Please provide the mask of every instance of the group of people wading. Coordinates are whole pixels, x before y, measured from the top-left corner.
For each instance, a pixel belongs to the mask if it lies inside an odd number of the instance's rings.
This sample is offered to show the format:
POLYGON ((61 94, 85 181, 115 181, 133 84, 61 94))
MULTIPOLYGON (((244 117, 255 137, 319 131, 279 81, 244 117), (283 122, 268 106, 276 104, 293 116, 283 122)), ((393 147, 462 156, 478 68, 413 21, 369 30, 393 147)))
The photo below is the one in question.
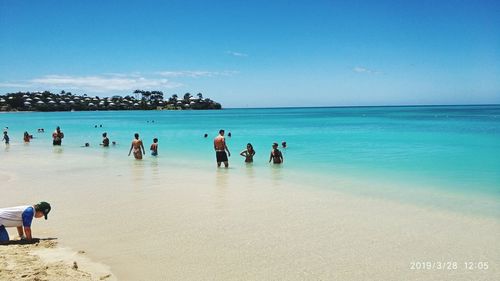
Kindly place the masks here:
MULTIPOLYGON (((220 167, 223 162, 226 169, 229 165, 228 159, 231 155, 225 140, 225 131, 221 129, 218 136, 214 140, 214 148, 216 156, 217 167, 220 167)), ((133 141, 132 141, 128 155, 133 154, 136 159, 141 160, 146 153, 144 148, 143 141, 139 138, 139 134, 135 132, 133 141)), ((269 162, 276 164, 280 164, 284 161, 282 152, 278 148, 278 143, 273 143, 271 152, 270 153, 269 162)), ((252 163, 255 151, 251 143, 248 143, 246 149, 240 152, 240 155, 244 157, 246 163, 252 163)), ((64 135, 59 126, 58 126, 52 135, 54 146, 61 146, 64 135)), ((151 155, 156 157, 158 154, 158 139, 154 138, 150 147, 151 155)), ((110 142, 106 132, 102 134, 103 139, 101 146, 108 147, 110 142)), ((4 130, 4 140, 8 145, 9 141, 7 130, 4 130)), ((29 142, 29 134, 25 131, 25 142, 29 142)), ((286 149, 286 142, 282 142, 282 147, 286 149)), ((86 142, 85 147, 90 146, 86 142)), ((206 133, 204 137, 209 136, 206 133)), ((114 141, 113 144, 117 144, 114 141)))
MULTIPOLYGON (((226 169, 229 165, 228 157, 232 156, 227 146, 224 135, 225 131, 221 129, 218 136, 214 140, 214 148, 216 156, 217 167, 220 167, 223 162, 226 169)), ((144 146, 142 141, 139 137, 139 133, 136 133, 130 147, 129 154, 133 153, 134 157, 139 160, 145 155, 145 151, 144 146)), ((278 148, 278 144, 273 142, 272 149, 270 155, 269 162, 276 164, 280 164, 284 161, 282 153, 278 148)), ((255 152, 251 143, 248 143, 246 149, 239 154, 244 157, 246 163, 252 163, 255 152)), ((151 147, 152 155, 155 156, 158 154, 158 139, 155 138, 151 147)), ((286 142, 282 143, 283 148, 286 148, 286 142)), ((204 135, 207 137, 207 134, 204 135)))
MULTIPOLYGON (((231 154, 226 144, 224 135, 226 131, 220 130, 218 136, 214 140, 214 148, 216 155, 217 167, 220 167, 222 162, 227 169, 228 166, 228 158, 231 154)), ((283 156, 281 152, 278 148, 278 144, 273 142, 272 149, 270 155, 269 162, 273 162, 275 164, 280 164, 284 162, 283 156)), ((255 155, 255 151, 251 143, 248 143, 246 149, 239 153, 241 156, 245 157, 245 163, 253 163, 253 156, 255 155)), ((286 147, 286 142, 281 143, 285 149, 286 147)))

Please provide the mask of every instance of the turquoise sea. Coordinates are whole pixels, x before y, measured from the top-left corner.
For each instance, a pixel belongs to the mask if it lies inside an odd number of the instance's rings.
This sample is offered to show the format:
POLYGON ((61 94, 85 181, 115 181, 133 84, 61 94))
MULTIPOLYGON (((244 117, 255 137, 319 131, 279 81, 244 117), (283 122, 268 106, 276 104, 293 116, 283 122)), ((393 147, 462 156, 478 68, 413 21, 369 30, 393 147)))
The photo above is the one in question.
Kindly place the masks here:
MULTIPOLYGON (((272 143, 286 141, 289 147, 283 149, 285 160, 280 177, 297 177, 312 181, 322 179, 324 188, 329 188, 328 178, 332 176, 359 179, 376 182, 407 183, 416 188, 434 188, 446 193, 468 193, 489 196, 500 197, 500 105, 478 105, 474 106, 361 107, 289 108, 257 109, 226 109, 218 111, 109 111, 87 112, 24 112, 0 114, 0 126, 7 127, 11 140, 11 146, 1 151, 7 153, 21 152, 26 148, 22 140, 23 132, 27 131, 35 137, 29 145, 31 149, 52 149, 51 132, 59 125, 66 136, 63 142, 64 153, 87 153, 100 157, 105 148, 99 147, 102 132, 107 132, 111 141, 116 141, 117 145, 106 150, 117 161, 135 161, 127 153, 134 133, 138 131, 148 150, 154 136, 159 138, 159 160, 169 159, 161 164, 166 169, 175 169, 174 162, 198 169, 216 169, 212 140, 222 128, 233 135, 227 141, 231 154, 230 161, 231 171, 238 172, 248 168, 239 154, 250 141, 257 152, 252 173, 265 175, 269 169, 276 169, 267 163, 272 143), (46 133, 37 133, 37 128, 44 128, 46 133), (90 142, 90 148, 80 147, 86 142, 90 142), (206 132, 210 137, 204 138, 206 132)), ((153 161, 148 152, 144 161, 153 161)))

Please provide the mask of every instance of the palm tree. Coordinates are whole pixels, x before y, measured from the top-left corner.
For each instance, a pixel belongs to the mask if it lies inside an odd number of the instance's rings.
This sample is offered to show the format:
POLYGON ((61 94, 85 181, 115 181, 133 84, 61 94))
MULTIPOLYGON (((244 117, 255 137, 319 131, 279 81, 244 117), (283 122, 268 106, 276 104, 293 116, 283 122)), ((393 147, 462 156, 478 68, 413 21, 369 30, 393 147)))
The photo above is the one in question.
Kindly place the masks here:
POLYGON ((135 96, 136 99, 139 99, 139 94, 142 94, 142 90, 136 89, 138 90, 136 90, 133 92, 135 96))
POLYGON ((142 91, 142 96, 145 100, 149 100, 152 94, 150 93, 152 92, 146 91, 142 91))

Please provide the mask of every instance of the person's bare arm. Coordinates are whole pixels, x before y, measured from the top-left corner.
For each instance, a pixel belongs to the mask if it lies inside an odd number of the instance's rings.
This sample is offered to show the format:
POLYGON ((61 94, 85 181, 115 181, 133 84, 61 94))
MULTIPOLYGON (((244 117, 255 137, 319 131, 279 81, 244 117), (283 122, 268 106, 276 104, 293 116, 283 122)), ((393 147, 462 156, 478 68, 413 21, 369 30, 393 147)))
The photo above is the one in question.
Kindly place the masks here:
POLYGON ((230 157, 231 154, 226 144, 225 139, 223 143, 224 145, 224 147, 227 152, 229 157, 230 157))
POLYGON ((17 229, 19 237, 23 238, 22 237, 24 236, 23 228, 22 226, 18 226, 17 229))
POLYGON ((270 163, 273 157, 273 153, 271 151, 270 155, 269 162, 270 163))
POLYGON ((132 142, 128 155, 129 157, 133 148, 133 143, 132 142))
POLYGON ((32 240, 32 236, 31 229, 30 227, 24 227, 24 230, 26 237, 27 240, 32 240))

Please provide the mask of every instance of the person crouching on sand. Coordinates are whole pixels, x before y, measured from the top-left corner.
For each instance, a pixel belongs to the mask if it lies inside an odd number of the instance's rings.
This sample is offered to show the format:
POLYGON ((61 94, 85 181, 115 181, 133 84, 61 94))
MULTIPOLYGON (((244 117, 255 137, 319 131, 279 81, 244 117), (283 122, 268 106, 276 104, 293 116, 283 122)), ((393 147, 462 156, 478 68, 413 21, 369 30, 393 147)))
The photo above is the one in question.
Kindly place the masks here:
POLYGON ((51 209, 50 203, 45 202, 41 202, 31 206, 20 206, 0 209, 0 243, 4 243, 9 241, 9 236, 6 227, 17 227, 17 230, 20 237, 23 240, 31 241, 33 238, 32 236, 31 225, 33 217, 38 218, 45 217, 47 220, 47 216, 51 209))
POLYGON ((134 137, 136 138, 132 141, 131 146, 128 155, 129 157, 133 149, 133 152, 135 159, 140 160, 142 159, 142 155, 145 154, 145 151, 142 140, 139 139, 139 134, 137 133, 135 133, 134 137))
POLYGON ((269 162, 273 161, 273 164, 280 164, 284 162, 283 157, 281 152, 278 148, 278 143, 273 143, 271 152, 269 162))
POLYGON ((155 138, 154 137, 153 142, 150 147, 151 155, 153 156, 157 156, 158 154, 158 140, 159 139, 155 138))

